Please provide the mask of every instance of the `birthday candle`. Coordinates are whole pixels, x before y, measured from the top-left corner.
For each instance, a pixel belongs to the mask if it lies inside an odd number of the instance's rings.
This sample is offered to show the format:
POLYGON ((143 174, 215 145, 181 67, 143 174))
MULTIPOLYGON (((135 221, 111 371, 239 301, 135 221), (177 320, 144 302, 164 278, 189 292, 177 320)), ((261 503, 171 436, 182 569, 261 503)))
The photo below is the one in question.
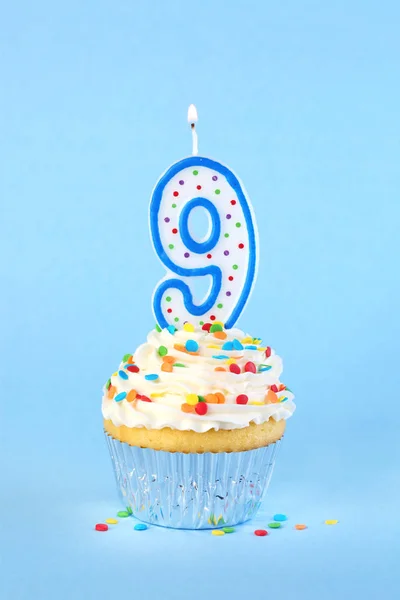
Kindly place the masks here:
POLYGON ((255 282, 257 267, 258 240, 255 220, 250 202, 241 183, 231 170, 221 163, 206 157, 197 156, 197 134, 195 128, 197 114, 192 104, 188 117, 192 129, 193 155, 176 162, 161 176, 154 189, 150 205, 150 227, 153 245, 157 254, 167 271, 166 276, 157 285, 153 295, 153 309, 156 320, 162 328, 172 324, 179 328, 187 321, 201 326, 204 322, 221 321, 228 329, 234 325, 244 308, 255 282), (193 210, 200 207, 208 214, 209 226, 206 236, 202 239, 196 239, 190 231, 189 218, 193 210), (205 298, 196 299, 192 284, 195 278, 207 277, 212 280, 205 298))

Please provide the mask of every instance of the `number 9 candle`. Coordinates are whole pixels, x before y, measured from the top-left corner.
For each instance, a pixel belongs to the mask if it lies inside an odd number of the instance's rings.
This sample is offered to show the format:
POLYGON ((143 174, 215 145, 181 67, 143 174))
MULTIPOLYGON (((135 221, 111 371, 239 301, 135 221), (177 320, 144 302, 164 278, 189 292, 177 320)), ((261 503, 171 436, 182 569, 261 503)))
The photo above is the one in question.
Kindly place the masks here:
POLYGON ((215 160, 197 155, 196 109, 192 104, 187 115, 192 128, 193 154, 173 164, 161 177, 155 187, 151 198, 149 219, 152 240, 156 253, 166 269, 166 275, 156 286, 153 296, 153 310, 157 323, 163 328, 173 325, 179 329, 186 321, 199 326, 207 322, 219 321, 228 329, 234 326, 245 306, 252 290, 257 273, 258 241, 256 224, 251 204, 240 181, 228 167, 215 160), (206 212, 208 219, 208 231, 203 239, 198 239, 192 234, 189 221, 192 211, 199 208, 206 212), (200 299, 195 297, 194 287, 195 278, 208 277, 211 282, 206 296, 200 299))

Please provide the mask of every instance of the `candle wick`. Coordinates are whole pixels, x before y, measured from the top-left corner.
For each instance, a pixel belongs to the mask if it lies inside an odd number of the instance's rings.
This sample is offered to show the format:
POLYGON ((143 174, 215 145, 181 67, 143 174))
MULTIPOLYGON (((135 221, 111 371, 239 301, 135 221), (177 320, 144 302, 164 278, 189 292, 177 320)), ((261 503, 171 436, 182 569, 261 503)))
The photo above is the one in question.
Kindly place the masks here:
POLYGON ((194 122, 192 122, 190 126, 191 126, 192 134, 192 155, 194 155, 194 156, 198 154, 198 138, 194 122))

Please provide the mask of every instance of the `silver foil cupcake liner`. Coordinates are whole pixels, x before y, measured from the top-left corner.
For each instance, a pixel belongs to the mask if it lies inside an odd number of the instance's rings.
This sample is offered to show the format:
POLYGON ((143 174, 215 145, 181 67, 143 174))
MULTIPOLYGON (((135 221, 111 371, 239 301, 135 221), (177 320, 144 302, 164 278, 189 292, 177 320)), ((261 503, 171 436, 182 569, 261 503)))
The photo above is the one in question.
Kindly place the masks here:
POLYGON ((225 526, 233 526, 251 519, 258 510, 271 478, 280 441, 258 449, 243 452, 194 454, 174 453, 130 446, 115 439, 106 433, 106 438, 110 453, 119 493, 124 506, 138 519, 152 524, 166 527, 184 529, 212 529, 225 526))

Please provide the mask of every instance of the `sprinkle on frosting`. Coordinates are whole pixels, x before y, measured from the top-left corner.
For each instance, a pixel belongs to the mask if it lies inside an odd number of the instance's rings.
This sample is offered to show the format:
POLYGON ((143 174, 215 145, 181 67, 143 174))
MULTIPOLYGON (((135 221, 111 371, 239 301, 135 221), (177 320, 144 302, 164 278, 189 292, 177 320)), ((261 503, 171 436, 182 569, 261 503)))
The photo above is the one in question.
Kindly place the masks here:
POLYGON ((225 330, 221 322, 214 320, 198 328, 190 323, 184 323, 178 330, 173 324, 161 330, 158 326, 149 333, 146 343, 142 344, 133 354, 125 354, 119 367, 105 384, 102 409, 104 418, 109 419, 117 426, 157 428, 169 427, 176 429, 203 432, 210 430, 243 428, 252 423, 260 424, 272 417, 276 420, 289 418, 295 409, 292 392, 279 380, 282 370, 282 360, 270 347, 262 344, 262 340, 245 334, 237 329, 225 330))

